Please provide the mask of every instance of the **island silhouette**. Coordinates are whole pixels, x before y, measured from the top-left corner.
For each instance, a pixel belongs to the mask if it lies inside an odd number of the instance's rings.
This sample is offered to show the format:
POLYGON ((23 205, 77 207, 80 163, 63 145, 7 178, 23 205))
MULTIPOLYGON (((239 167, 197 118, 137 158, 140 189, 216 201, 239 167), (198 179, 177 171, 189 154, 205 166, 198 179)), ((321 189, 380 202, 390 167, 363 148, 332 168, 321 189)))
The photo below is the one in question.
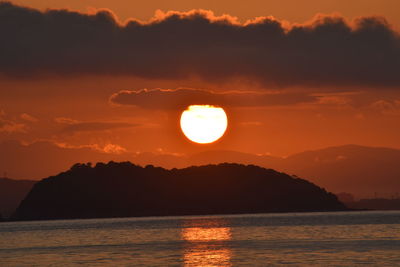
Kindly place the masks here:
MULTIPOLYGON (((105 153, 86 147, 73 148, 69 147, 63 148, 57 146, 53 143, 43 141, 30 144, 25 144, 16 141, 0 142, 0 173, 6 171, 13 180, 33 180, 37 181, 66 169, 78 162, 106 162, 113 161, 117 162, 130 161, 143 166, 150 164, 168 169, 231 162, 242 164, 251 164, 306 178, 309 181, 334 193, 347 192, 353 194, 356 199, 373 198, 379 197, 389 199, 398 197, 400 193, 400 149, 361 146, 357 145, 347 145, 332 147, 309 151, 305 151, 282 158, 270 155, 262 155, 226 150, 207 150, 189 154, 152 153, 148 152, 137 153, 127 152, 119 154, 105 153)), ((5 187, 0 183, 0 190, 5 187)), ((0 200, 0 211, 3 204, 0 200)), ((25 194, 18 202, 22 200, 25 194)))
POLYGON ((12 218, 18 220, 34 220, 117 217, 222 214, 280 212, 331 211, 347 210, 335 195, 318 186, 303 179, 253 165, 226 163, 215 165, 196 166, 180 169, 175 168, 170 170, 150 165, 143 167, 127 162, 108 162, 110 163, 84 164, 76 164, 69 170, 42 180, 36 183, 30 192, 21 203, 12 218))

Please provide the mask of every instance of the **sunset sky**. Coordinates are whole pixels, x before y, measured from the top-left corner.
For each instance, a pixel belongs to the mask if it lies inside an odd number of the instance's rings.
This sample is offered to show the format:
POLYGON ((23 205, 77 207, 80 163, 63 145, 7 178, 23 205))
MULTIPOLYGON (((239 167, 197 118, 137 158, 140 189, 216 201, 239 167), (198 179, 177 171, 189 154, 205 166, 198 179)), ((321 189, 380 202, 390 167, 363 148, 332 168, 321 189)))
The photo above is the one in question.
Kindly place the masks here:
MULTIPOLYGON (((0 144, 14 139, 24 145, 46 142, 62 148, 88 148, 110 154, 151 152, 165 154, 190 154, 207 150, 230 150, 258 154, 285 156, 307 150, 347 144, 400 148, 400 15, 400 2, 396 0, 310 1, 247 0, 245 8, 242 1, 189 1, 67 0, 20 0, 0 3, 0 144), (218 142, 207 145, 196 145, 186 139, 179 127, 179 115, 189 104, 209 104, 221 106, 226 110, 229 121, 228 131, 218 142)), ((14 153, 11 147, 6 153, 14 153)))

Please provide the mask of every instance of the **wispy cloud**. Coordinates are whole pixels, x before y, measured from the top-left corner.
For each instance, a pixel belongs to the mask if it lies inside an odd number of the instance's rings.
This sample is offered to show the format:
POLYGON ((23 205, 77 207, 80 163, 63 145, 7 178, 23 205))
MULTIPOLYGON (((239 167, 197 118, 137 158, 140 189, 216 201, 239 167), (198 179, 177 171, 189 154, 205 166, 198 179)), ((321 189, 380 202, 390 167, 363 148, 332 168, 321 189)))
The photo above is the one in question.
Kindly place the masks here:
POLYGON ((293 105, 301 103, 317 102, 318 98, 302 92, 276 92, 272 93, 249 91, 232 91, 218 92, 200 89, 179 88, 181 89, 168 89, 136 90, 129 91, 125 90, 114 94, 110 97, 110 101, 115 104, 127 105, 131 105, 149 109, 176 109, 188 106, 194 104, 202 104, 221 105, 227 107, 257 107, 293 105))
POLYGON ((80 121, 68 118, 60 117, 54 119, 58 124, 63 124, 64 126, 60 132, 67 134, 71 134, 81 132, 91 132, 111 130, 115 129, 124 128, 137 127, 139 124, 124 122, 113 122, 91 121, 80 121))

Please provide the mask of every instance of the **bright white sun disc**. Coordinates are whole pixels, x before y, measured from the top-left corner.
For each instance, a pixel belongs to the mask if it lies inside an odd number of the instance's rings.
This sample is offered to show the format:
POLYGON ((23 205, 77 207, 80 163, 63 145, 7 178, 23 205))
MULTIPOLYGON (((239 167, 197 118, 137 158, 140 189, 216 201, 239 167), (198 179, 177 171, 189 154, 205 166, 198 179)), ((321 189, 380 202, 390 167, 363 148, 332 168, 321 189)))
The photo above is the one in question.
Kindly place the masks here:
POLYGON ((181 128, 186 137, 192 141, 198 143, 204 144, 213 142, 217 140, 223 136, 227 128, 228 121, 227 120, 227 116, 223 108, 209 105, 191 105, 182 113, 180 121, 181 128))

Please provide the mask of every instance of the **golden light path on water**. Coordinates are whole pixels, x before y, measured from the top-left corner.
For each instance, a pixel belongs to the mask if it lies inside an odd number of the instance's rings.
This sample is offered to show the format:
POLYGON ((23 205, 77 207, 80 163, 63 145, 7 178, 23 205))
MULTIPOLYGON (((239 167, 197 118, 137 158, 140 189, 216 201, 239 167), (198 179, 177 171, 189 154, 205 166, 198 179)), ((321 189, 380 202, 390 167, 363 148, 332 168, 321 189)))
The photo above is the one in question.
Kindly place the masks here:
POLYGON ((191 227, 183 228, 181 234, 183 240, 187 241, 184 250, 184 254, 183 258, 184 262, 184 266, 232 266, 231 262, 232 254, 230 248, 226 246, 225 242, 232 239, 231 231, 229 227, 215 226, 211 225, 208 227, 191 227))
POLYGON ((0 222, 0 266, 74 266, 78 265, 89 266, 199 266, 287 266, 357 266, 362 265, 396 267, 400 261, 400 211, 347 211, 339 212, 266 214, 166 217, 120 218, 73 220, 0 222))

